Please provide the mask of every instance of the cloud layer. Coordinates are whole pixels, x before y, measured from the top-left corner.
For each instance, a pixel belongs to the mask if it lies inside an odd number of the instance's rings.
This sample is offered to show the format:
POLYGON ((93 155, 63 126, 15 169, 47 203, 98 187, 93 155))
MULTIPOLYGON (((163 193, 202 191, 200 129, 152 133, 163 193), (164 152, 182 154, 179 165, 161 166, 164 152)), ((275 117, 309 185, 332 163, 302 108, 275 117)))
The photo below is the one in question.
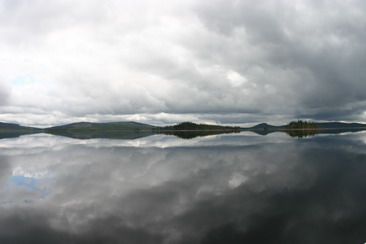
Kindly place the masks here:
POLYGON ((103 115, 112 120, 139 115, 140 121, 156 122, 165 114, 168 122, 174 122, 176 117, 225 123, 241 123, 263 121, 280 121, 299 117, 330 120, 365 120, 366 96, 365 68, 365 4, 361 1, 294 1, 278 0, 253 2, 228 0, 172 1, 91 1, 1 0, 0 5, 0 64, 0 102, 1 120, 22 122, 28 124, 55 124, 71 120, 100 119, 103 115))

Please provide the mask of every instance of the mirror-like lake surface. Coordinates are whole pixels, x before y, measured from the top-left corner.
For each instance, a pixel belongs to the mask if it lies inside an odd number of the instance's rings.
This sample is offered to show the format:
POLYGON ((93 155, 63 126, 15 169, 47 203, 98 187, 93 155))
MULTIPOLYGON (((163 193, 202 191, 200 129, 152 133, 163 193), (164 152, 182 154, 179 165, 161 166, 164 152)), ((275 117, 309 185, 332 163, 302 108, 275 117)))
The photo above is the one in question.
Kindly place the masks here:
POLYGON ((31 135, 0 140, 0 243, 220 243, 275 243, 282 244, 351 243, 360 244, 366 241, 366 132, 337 135, 322 135, 306 138, 292 138, 283 133, 274 133, 263 137, 249 132, 236 134, 202 137, 186 140, 171 136, 157 135, 131 140, 90 139, 82 140, 43 134, 31 135))

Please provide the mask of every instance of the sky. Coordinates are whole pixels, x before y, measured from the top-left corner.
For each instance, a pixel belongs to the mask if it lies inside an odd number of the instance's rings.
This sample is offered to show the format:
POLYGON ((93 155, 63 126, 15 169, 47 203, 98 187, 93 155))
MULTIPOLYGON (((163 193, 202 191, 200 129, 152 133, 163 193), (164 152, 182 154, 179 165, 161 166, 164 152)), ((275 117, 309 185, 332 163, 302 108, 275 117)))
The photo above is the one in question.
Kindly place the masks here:
POLYGON ((0 121, 17 123, 42 127, 80 121, 106 122, 130 120, 158 125, 188 121, 224 124, 252 124, 263 122, 282 124, 294 119, 305 119, 319 121, 349 121, 366 122, 366 2, 359 0, 198 0, 103 0, 0 0, 0 121))

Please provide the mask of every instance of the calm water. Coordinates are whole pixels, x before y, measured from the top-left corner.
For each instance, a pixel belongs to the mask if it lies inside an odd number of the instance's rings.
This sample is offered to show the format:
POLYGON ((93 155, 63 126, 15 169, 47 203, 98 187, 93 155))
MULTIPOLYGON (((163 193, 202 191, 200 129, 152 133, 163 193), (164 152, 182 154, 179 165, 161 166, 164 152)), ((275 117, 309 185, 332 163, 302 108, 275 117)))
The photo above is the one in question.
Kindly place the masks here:
POLYGON ((306 138, 292 138, 279 132, 264 136, 246 133, 203 137, 186 140, 171 136, 158 135, 132 140, 91 139, 83 140, 40 134, 0 140, 0 243, 220 243, 275 243, 282 244, 351 243, 360 244, 366 242, 366 133, 353 133, 341 135, 322 135, 306 138))

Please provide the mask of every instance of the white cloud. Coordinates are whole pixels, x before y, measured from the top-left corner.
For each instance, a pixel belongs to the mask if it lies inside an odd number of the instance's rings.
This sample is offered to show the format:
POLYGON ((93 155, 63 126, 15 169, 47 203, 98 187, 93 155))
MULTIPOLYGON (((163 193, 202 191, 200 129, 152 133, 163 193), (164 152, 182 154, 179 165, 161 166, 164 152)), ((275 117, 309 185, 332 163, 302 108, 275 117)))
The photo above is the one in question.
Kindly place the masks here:
POLYGON ((240 114, 247 116, 253 113, 257 115, 258 120, 267 114, 277 114, 286 117, 305 115, 322 119, 340 116, 338 110, 349 111, 341 116, 354 120, 366 108, 361 106, 355 111, 347 109, 353 104, 365 101, 364 69, 360 65, 364 60, 364 24, 366 18, 361 9, 365 8, 361 2, 325 1, 316 2, 294 1, 262 1, 256 5, 249 1, 185 1, 181 0, 167 1, 87 1, 3 0, 0 4, 0 64, 0 103, 3 120, 25 121, 25 113, 29 123, 45 123, 39 120, 42 115, 55 123, 63 121, 67 118, 80 118, 93 119, 90 115, 104 115, 123 116, 131 114, 150 114, 157 117, 161 113, 172 114, 198 114, 240 114), (330 115, 324 116, 324 107, 330 115), (57 114, 63 115, 57 119, 57 114))

